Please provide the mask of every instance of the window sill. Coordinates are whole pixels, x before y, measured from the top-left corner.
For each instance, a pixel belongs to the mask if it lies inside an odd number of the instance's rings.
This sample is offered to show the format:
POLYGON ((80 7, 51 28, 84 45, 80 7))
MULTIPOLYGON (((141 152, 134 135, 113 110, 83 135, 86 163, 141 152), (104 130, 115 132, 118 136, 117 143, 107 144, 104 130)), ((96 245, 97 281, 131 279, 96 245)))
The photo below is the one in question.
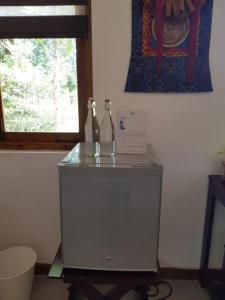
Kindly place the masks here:
POLYGON ((29 142, 0 142, 0 150, 54 150, 62 150, 60 151, 70 150, 77 144, 75 143, 44 143, 38 142, 40 143, 34 142, 35 143, 29 142))

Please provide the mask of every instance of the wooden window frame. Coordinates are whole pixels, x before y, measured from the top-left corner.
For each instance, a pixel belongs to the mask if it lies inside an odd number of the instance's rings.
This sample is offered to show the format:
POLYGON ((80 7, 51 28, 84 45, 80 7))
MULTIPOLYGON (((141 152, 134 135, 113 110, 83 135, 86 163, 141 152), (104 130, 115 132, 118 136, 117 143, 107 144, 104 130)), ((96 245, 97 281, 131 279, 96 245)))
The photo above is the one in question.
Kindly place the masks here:
MULTIPOLYGON (((79 133, 62 133, 28 132, 5 132, 3 106, 2 97, 0 92, 0 149, 23 150, 69 150, 73 148, 76 143, 84 141, 84 126, 87 114, 87 99, 93 95, 92 61, 92 50, 91 27, 91 6, 90 1, 86 0, 28 0, 0 0, 0 6, 21 5, 63 5, 74 4, 78 5, 87 4, 87 15, 86 19, 87 23, 87 34, 82 36, 76 35, 77 55, 77 69, 78 91, 79 126, 79 133)), ((0 38, 26 38, 39 37, 36 33, 32 34, 32 31, 28 33, 21 30, 13 35, 7 34, 5 37, 0 31, 0 38)), ((19 17, 22 19, 26 22, 30 18, 35 18, 35 24, 40 21, 47 20, 48 17, 19 17)), ((57 37, 73 37, 69 32, 61 32, 57 33, 57 37)), ((77 16, 77 21, 81 26, 80 32, 85 32, 85 19, 79 23, 79 16, 77 16)), ((59 21, 59 27, 63 17, 51 17, 51 21, 59 21)), ((44 36, 42 31, 42 37, 51 37, 55 37, 54 33, 48 33, 44 36)), ((13 23, 18 17, 9 17, 8 20, 13 23)), ((1 21, 2 16, 0 19, 0 24, 1 26, 1 21)), ((24 28, 28 27, 25 24, 24 28)), ((70 21, 70 17, 65 17, 69 19, 70 21)))

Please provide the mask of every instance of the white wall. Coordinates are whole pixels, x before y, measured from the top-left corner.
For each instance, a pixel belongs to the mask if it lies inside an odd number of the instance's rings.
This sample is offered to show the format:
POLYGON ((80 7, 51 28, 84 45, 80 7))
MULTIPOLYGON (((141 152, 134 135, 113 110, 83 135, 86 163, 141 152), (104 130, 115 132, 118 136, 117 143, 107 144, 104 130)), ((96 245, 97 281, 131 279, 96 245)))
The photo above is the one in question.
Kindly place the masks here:
MULTIPOLYGON (((131 0, 93 0, 93 37, 94 93, 98 106, 99 115, 102 116, 103 100, 106 96, 112 99, 114 112, 118 109, 143 109, 148 111, 149 117, 149 142, 153 144, 164 165, 165 170, 163 186, 163 194, 160 239, 160 258, 164 265, 169 265, 177 267, 198 268, 199 264, 207 189, 207 175, 222 172, 217 152, 225 145, 225 62, 224 57, 225 49, 224 34, 225 20, 223 15, 225 10, 225 2, 221 0, 215 0, 211 53, 211 66, 215 92, 204 94, 131 94, 123 92, 129 63, 131 39, 131 0)), ((51 262, 60 239, 59 228, 58 179, 56 165, 65 154, 64 152, 14 152, 0 151, 0 249, 17 244, 25 244, 34 247, 38 252, 40 262, 51 262)), ((221 247, 220 242, 216 241, 217 247, 221 247)))
POLYGON ((131 45, 131 0, 93 0, 93 27, 94 79, 94 95, 97 102, 100 114, 102 114, 103 100, 106 96, 112 99, 114 112, 118 109, 148 110, 149 118, 149 139, 164 164, 165 172, 164 180, 160 240, 160 257, 164 264, 190 268, 199 266, 207 188, 207 174, 218 173, 221 169, 217 153, 225 144, 225 61, 224 57, 225 49, 224 35, 225 20, 223 14, 225 10, 225 1, 215 0, 211 49, 211 69, 215 92, 202 94, 141 94, 123 93, 129 64, 131 45))
POLYGON ((14 151, 0 151, 0 249, 16 245, 24 245, 32 247, 38 252, 38 262, 51 262, 60 242, 59 207, 58 184, 57 163, 65 156, 65 152, 39 152, 21 151, 16 152, 14 151))

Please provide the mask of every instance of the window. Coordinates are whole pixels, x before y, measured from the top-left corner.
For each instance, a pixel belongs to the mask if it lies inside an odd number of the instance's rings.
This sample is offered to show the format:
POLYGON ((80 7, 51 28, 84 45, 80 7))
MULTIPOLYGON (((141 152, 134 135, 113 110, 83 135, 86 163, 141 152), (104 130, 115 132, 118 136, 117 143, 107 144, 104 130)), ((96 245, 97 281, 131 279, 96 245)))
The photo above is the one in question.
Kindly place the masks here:
POLYGON ((1 86, 0 109, 0 148, 19 149, 71 149, 76 142, 84 140, 84 124, 86 117, 86 101, 92 94, 92 75, 90 20, 90 5, 84 0, 0 0, 0 72, 1 86))

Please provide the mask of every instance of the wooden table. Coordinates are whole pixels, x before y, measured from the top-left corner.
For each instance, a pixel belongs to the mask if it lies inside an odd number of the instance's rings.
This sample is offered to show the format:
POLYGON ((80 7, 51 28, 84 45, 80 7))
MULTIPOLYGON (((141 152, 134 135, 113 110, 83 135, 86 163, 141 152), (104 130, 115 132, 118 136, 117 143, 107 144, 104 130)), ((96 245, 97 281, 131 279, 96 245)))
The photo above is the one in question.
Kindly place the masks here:
MULTIPOLYGON (((201 285, 209 290, 212 300, 225 300, 225 255, 224 258, 224 262, 221 270, 213 270, 208 268, 211 242, 214 218, 215 208, 216 202, 219 201, 225 208, 225 180, 223 176, 217 175, 210 175, 209 178, 207 205, 205 219, 204 233, 203 240, 201 260, 200 273, 200 281, 201 285)), ((224 238, 224 244, 225 242, 225 236, 224 238)))
POLYGON ((60 247, 54 260, 48 276, 49 278, 62 279, 66 283, 71 284, 69 288, 69 295, 68 300, 75 300, 78 292, 84 296, 91 300, 118 300, 127 293, 131 290, 135 290, 139 292, 142 300, 148 300, 149 298, 148 293, 150 289, 149 286, 152 285, 156 286, 156 287, 162 283, 159 273, 153 272, 134 272, 112 271, 104 271, 84 270, 65 268, 63 266, 61 255, 61 249, 60 247), (111 284, 115 286, 106 294, 102 294, 95 286, 97 284, 111 284))

